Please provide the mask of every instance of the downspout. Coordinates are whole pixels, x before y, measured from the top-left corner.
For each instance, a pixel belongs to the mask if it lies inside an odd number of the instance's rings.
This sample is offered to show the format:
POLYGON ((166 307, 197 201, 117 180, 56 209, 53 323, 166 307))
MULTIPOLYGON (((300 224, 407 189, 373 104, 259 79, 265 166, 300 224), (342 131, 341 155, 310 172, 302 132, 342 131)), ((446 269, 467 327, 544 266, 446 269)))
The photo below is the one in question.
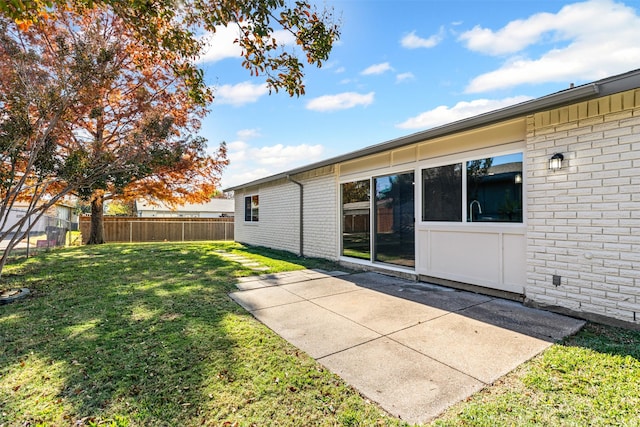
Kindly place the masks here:
POLYGON ((289 176, 291 175, 287 175, 287 180, 299 186, 300 191, 299 194, 300 201, 299 202, 300 209, 299 212, 299 253, 300 257, 304 257, 303 247, 304 249, 303 230, 304 232, 303 225, 303 186, 300 182, 296 181, 289 176))

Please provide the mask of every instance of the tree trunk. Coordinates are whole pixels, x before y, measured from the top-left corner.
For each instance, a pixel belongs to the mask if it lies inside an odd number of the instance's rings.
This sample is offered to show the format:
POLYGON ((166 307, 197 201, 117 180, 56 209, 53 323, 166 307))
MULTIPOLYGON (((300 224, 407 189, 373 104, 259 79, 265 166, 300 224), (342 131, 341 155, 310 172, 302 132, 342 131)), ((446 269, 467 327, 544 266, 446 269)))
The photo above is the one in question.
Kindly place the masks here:
POLYGON ((98 192, 91 198, 91 222, 90 235, 87 244, 105 244, 104 235, 103 210, 104 196, 103 192, 98 192))

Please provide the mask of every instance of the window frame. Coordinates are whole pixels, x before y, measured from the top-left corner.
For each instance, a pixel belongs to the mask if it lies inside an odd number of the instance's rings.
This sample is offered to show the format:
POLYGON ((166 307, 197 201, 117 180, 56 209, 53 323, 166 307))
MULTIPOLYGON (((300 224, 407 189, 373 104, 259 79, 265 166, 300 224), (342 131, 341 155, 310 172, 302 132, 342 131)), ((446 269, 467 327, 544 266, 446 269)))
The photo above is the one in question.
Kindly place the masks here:
POLYGON ((416 168, 409 169, 403 168, 392 168, 384 173, 372 175, 371 180, 371 213, 370 211, 371 223, 370 237, 371 243, 371 262, 374 264, 383 264, 387 266, 393 266, 398 269, 415 271, 417 254, 416 245, 417 239, 416 235, 417 219, 416 214, 418 207, 418 197, 421 197, 417 194, 416 181, 417 172, 416 168), (409 259, 414 264, 407 266, 379 259, 379 251, 378 220, 379 222, 377 205, 378 201, 377 194, 377 181, 381 179, 404 174, 413 174, 412 190, 413 210, 412 214, 413 220, 412 224, 413 230, 413 250, 412 254, 413 258, 409 259))
POLYGON ((243 200, 244 210, 244 222, 250 224, 259 223, 259 194, 251 194, 249 195, 245 195, 243 200), (254 197, 256 198, 257 202, 254 208, 253 201, 254 197), (256 215, 254 215, 254 210, 256 211, 256 215), (249 204, 246 202, 249 201, 249 204))
POLYGON ((372 240, 371 231, 373 220, 371 211, 372 207, 372 191, 373 179, 370 177, 365 177, 361 179, 353 179, 338 183, 339 193, 339 219, 340 217, 339 226, 339 231, 338 235, 339 240, 340 256, 354 260, 371 262, 373 249, 372 248, 372 240), (345 229, 344 221, 344 202, 343 185, 351 183, 363 182, 367 182, 369 187, 368 202, 368 221, 367 228, 369 248, 367 252, 367 258, 347 255, 344 253, 345 249, 344 240, 344 227, 345 229))
POLYGON ((463 189, 465 188, 464 181, 464 169, 465 165, 464 162, 456 161, 456 162, 419 168, 420 192, 420 204, 419 208, 420 214, 420 222, 427 223, 460 223, 464 218, 463 214, 464 212, 464 194, 463 189), (459 194, 460 220, 456 219, 446 220, 433 220, 425 219, 425 204, 426 200, 425 193, 425 171, 429 169, 446 168, 444 167, 454 166, 454 173, 456 166, 460 166, 460 170, 459 174, 460 184, 459 194))
MULTIPOLYGON (((463 166, 464 172, 465 186, 463 196, 463 206, 467 209, 462 222, 469 224, 473 223, 490 224, 524 224, 525 211, 524 194, 524 159, 525 161, 524 151, 515 151, 517 152, 498 154, 492 153, 482 156, 475 156, 466 160, 463 166), (479 199, 470 200, 469 193, 469 182, 470 178, 468 173, 469 163, 475 161, 481 161, 487 158, 494 158, 512 156, 519 154, 521 158, 520 161, 520 171, 503 172, 502 174, 506 174, 513 173, 515 179, 515 175, 520 175, 520 180, 513 189, 519 187, 519 214, 515 214, 519 221, 505 220, 499 219, 506 214, 500 211, 499 207, 497 211, 499 214, 498 219, 485 220, 481 219, 475 221, 472 219, 473 213, 468 209, 471 209, 471 204, 479 199)), ((507 165, 517 162, 500 163, 494 166, 507 165)), ((483 200, 485 211, 487 210, 488 200, 483 200)), ((494 175, 492 172, 485 176, 490 177, 494 175)), ((511 213, 507 215, 511 217, 513 211, 511 207, 511 213)), ((507 203, 506 198, 503 203, 507 203)), ((500 175, 499 172, 496 176, 500 175)))
POLYGON ((443 226, 468 227, 479 227, 483 226, 496 227, 518 227, 526 225, 527 200, 526 191, 526 149, 519 144, 509 144, 513 148, 502 147, 504 150, 499 150, 495 147, 449 155, 424 161, 419 163, 416 169, 416 173, 419 174, 420 179, 416 179, 416 183, 421 187, 417 190, 420 196, 420 204, 416 203, 417 210, 416 224, 420 224, 421 227, 443 226), (521 204, 522 210, 522 218, 521 222, 506 221, 507 222, 495 221, 468 221, 467 182, 467 162, 490 157, 494 158, 515 154, 522 154, 522 170, 521 174, 522 198, 521 204), (423 194, 423 170, 433 168, 456 164, 462 164, 462 221, 424 221, 422 215, 424 199, 423 194))

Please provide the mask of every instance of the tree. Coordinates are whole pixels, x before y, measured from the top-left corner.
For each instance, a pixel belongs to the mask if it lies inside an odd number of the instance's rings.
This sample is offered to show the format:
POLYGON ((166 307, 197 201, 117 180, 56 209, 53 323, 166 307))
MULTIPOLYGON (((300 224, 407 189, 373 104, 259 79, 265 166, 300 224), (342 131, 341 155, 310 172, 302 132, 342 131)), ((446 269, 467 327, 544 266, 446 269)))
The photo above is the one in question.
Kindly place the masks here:
MULTIPOLYGON (((299 1, 290 7, 282 0, 260 0, 248 2, 204 2, 200 0, 163 0, 132 2, 113 0, 36 0, 0 2, 0 199, 0 239, 12 238, 0 262, 0 274, 11 248, 29 232, 27 219, 33 223, 58 201, 71 194, 94 198, 98 207, 106 193, 131 198, 137 189, 178 202, 193 194, 214 193, 214 185, 205 191, 207 180, 201 176, 217 177, 225 162, 225 145, 212 155, 207 157, 205 139, 190 136, 188 129, 194 130, 212 96, 195 61, 201 52, 203 32, 214 32, 219 25, 237 25, 239 30, 238 44, 243 48, 243 66, 254 75, 264 76, 271 90, 283 89, 291 95, 304 94, 303 64, 295 50, 284 50, 271 36, 275 29, 283 29, 292 33, 307 62, 319 66, 327 59, 333 43, 339 36, 338 26, 332 23, 332 14, 326 11, 319 14, 307 2, 299 1), (93 6, 101 7, 99 14, 111 11, 129 38, 140 43, 131 60, 140 64, 157 64, 176 79, 156 88, 173 89, 180 84, 174 95, 185 101, 184 114, 164 115, 151 104, 139 108, 136 122, 120 121, 130 126, 129 137, 121 139, 116 151, 103 149, 112 131, 105 124, 116 115, 111 103, 119 97, 108 90, 114 81, 132 79, 127 73, 119 74, 116 58, 120 52, 112 37, 104 39, 105 45, 92 45, 85 35, 71 30, 94 11, 93 6), (7 214, 19 200, 29 201, 29 213, 15 224, 7 226, 7 214)), ((154 93, 144 88, 128 93, 145 98, 154 93)), ((104 25, 91 30, 94 37, 109 27, 104 25)))
POLYGON ((109 203, 105 209, 106 214, 112 216, 133 216, 134 212, 134 203, 130 202, 125 202, 114 200, 109 203))
POLYGON ((62 14, 55 20, 38 23, 24 32, 5 20, 0 20, 0 102, 3 113, 0 117, 1 177, 0 238, 11 237, 10 243, 0 262, 2 268, 12 246, 30 232, 28 224, 33 223, 58 201, 67 195, 74 194, 91 199, 93 216, 92 221, 92 243, 103 243, 101 232, 102 204, 106 195, 128 195, 144 189, 146 193, 171 202, 206 200, 216 190, 221 170, 227 164, 224 143, 215 155, 207 155, 205 138, 193 136, 206 109, 189 97, 184 78, 154 60, 111 12, 96 9, 81 16, 72 13, 62 14), (27 215, 13 225, 8 223, 9 213, 20 199, 30 203, 27 215))
POLYGON ((88 171, 86 176, 79 171, 82 158, 60 142, 63 131, 63 123, 70 106, 78 99, 83 90, 91 90, 93 76, 101 74, 101 64, 97 64, 91 69, 80 66, 80 62, 70 57, 70 63, 77 66, 77 72, 72 75, 54 71, 47 63, 56 53, 24 48, 29 44, 27 36, 20 33, 7 19, 1 19, 0 24, 0 197, 0 240, 9 239, 8 246, 0 260, 0 274, 12 247, 30 231, 29 224, 36 224, 38 219, 53 205, 76 189, 92 182, 101 171, 88 171), (8 223, 9 213, 19 201, 29 202, 28 213, 13 224, 8 223))
POLYGON ((99 83, 86 100, 86 106, 74 116, 79 119, 69 125, 73 128, 70 133, 92 158, 117 159, 129 163, 128 170, 109 175, 82 190, 81 195, 89 198, 91 203, 91 229, 88 244, 103 244, 103 204, 106 199, 117 198, 128 200, 141 196, 176 204, 207 201, 216 190, 222 168, 226 165, 226 151, 224 143, 214 156, 207 155, 205 138, 190 136, 199 129, 199 120, 207 111, 189 96, 186 80, 163 62, 158 63, 119 19, 111 13, 97 9, 85 12, 82 17, 61 26, 56 21, 57 37, 71 38, 89 52, 110 51, 111 74, 99 83), (75 26, 82 29, 82 41, 74 32, 75 26))
POLYGON ((339 26, 335 22, 331 11, 327 9, 320 12, 306 1, 298 0, 290 6, 286 0, 221 1, 183 0, 144 0, 132 2, 117 0, 32 0, 0 2, 0 11, 24 28, 47 19, 69 9, 82 12, 95 6, 105 6, 111 8, 115 13, 157 59, 170 62, 177 57, 182 60, 173 67, 175 72, 185 78, 189 87, 189 94, 195 101, 205 104, 210 93, 204 81, 202 71, 195 66, 192 60, 200 54, 203 44, 200 35, 204 32, 214 33, 219 26, 237 25, 239 30, 237 42, 242 48, 243 66, 253 75, 264 75, 269 88, 277 91, 281 88, 291 95, 304 95, 303 72, 304 65, 294 50, 285 50, 272 36, 275 29, 282 29, 295 35, 296 44, 302 51, 306 63, 320 66, 327 60, 334 42, 340 37, 339 26))

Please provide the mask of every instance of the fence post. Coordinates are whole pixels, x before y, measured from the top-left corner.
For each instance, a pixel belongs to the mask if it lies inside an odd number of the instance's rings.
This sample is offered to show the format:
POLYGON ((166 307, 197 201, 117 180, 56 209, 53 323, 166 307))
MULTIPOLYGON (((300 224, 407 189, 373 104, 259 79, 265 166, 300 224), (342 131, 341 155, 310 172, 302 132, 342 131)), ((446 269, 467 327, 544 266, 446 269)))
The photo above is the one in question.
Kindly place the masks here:
POLYGON ((133 221, 129 221, 130 225, 130 243, 132 243, 132 235, 133 221))

